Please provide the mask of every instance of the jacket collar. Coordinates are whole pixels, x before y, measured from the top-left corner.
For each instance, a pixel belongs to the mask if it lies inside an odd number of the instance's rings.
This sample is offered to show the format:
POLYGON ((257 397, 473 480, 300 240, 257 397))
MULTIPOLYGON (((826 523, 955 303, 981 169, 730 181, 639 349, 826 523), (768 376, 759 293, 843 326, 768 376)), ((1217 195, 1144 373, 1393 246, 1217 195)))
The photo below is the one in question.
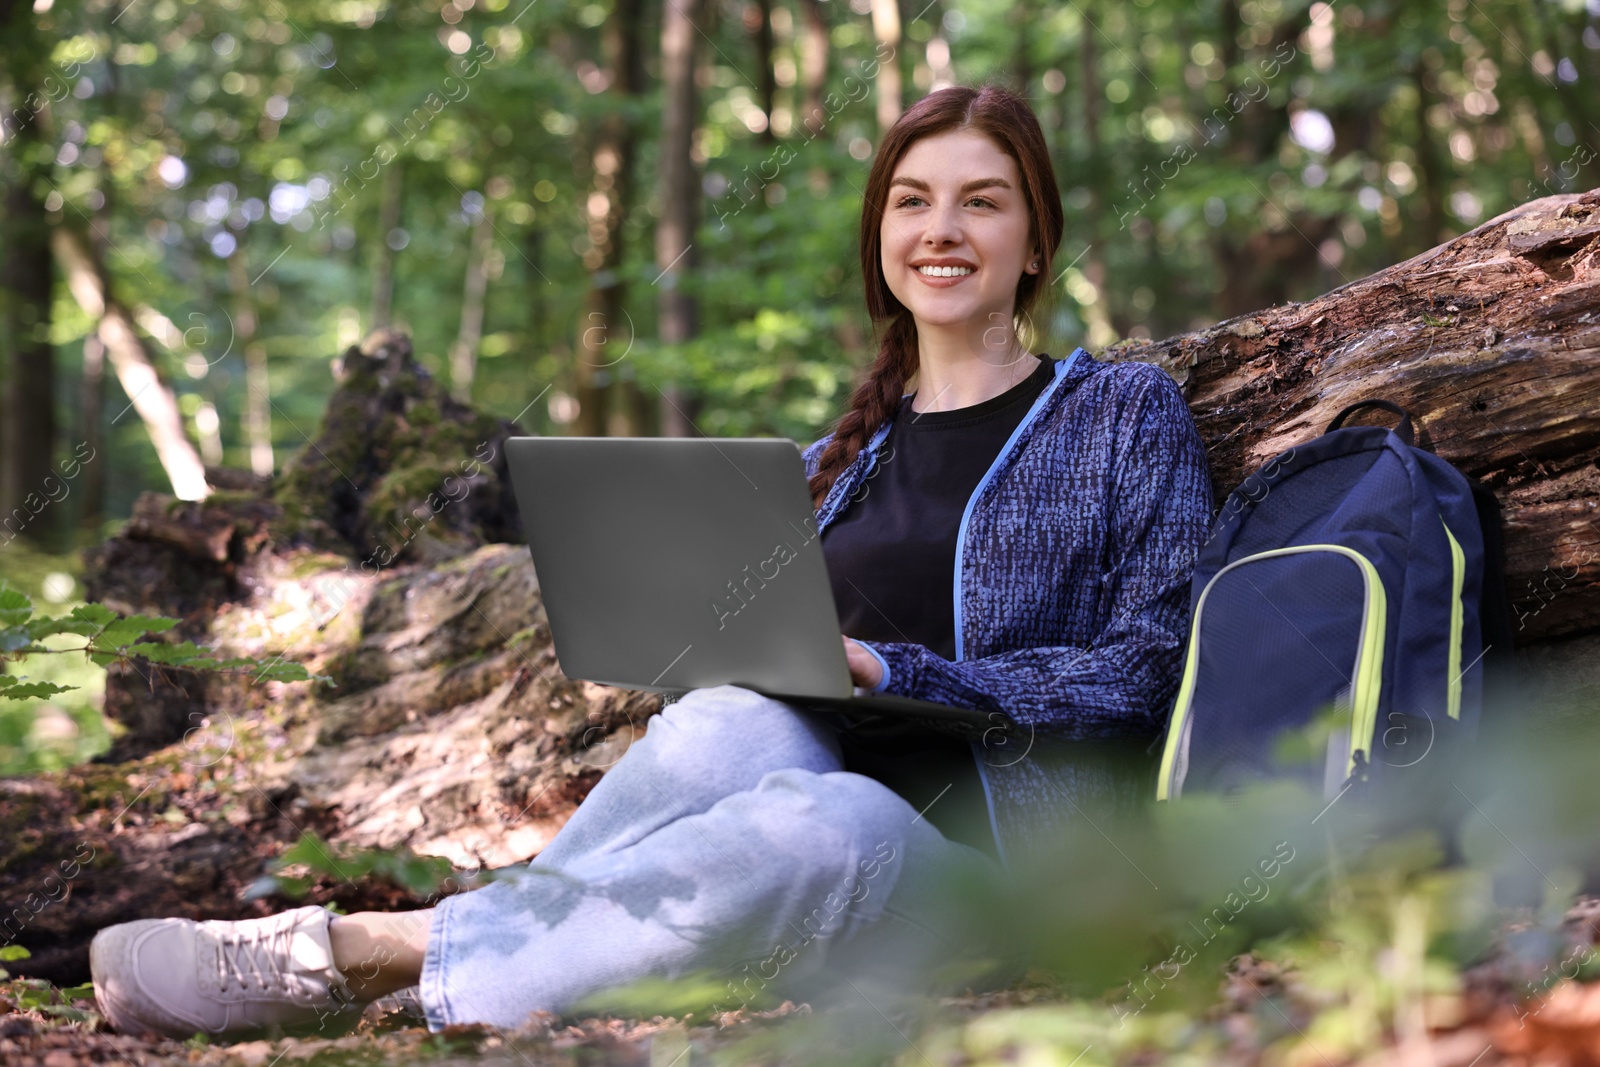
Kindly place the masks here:
MULTIPOLYGON (((1052 414, 1066 396, 1095 369, 1096 364, 1083 347, 1077 347, 1064 359, 1053 361, 1053 376, 1039 400, 1033 416, 1024 430, 1013 442, 1014 450, 1021 448, 1030 437, 1033 429, 1052 414)), ((817 518, 818 535, 834 520, 870 470, 878 450, 892 428, 893 418, 892 414, 873 434, 861 451, 840 474, 825 497, 817 518)))

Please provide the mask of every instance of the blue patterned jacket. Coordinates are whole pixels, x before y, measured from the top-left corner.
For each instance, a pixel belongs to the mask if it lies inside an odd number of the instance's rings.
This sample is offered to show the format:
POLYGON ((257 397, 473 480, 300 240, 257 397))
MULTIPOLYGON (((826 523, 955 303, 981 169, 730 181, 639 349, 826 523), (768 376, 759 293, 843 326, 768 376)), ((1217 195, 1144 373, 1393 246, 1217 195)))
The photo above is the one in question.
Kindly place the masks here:
MULTIPOLYGON (((956 659, 948 660, 915 643, 863 642, 886 666, 879 691, 983 710, 1003 710, 1033 737, 974 744, 997 844, 1008 864, 1029 848, 1047 847, 1051 828, 1082 815, 1091 804, 1125 806, 1148 785, 1106 754, 1147 749, 1163 731, 1178 683, 1187 634, 1190 574, 1211 522, 1212 495, 1204 448, 1179 388, 1165 372, 1146 363, 1098 363, 1079 347, 1053 367, 1054 377, 1020 422, 974 490, 959 521, 953 582, 956 659)), ((886 422, 836 481, 817 512, 818 534, 846 510, 867 477, 891 425, 886 422)), ((813 473, 830 433, 803 450, 807 474, 813 473)))

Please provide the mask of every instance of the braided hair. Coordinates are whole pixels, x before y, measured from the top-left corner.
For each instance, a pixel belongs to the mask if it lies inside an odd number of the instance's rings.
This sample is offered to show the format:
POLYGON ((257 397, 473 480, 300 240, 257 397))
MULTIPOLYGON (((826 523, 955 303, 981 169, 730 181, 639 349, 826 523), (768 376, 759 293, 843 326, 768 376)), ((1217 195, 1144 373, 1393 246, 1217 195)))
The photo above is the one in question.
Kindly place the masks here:
POLYGON ((989 84, 981 87, 958 86, 938 90, 919 100, 886 133, 872 164, 864 195, 858 236, 867 310, 881 337, 877 355, 834 427, 833 436, 820 455, 817 471, 807 482, 817 509, 838 477, 898 407, 904 385, 918 369, 918 339, 914 317, 891 292, 881 266, 881 219, 895 167, 913 143, 924 137, 969 128, 985 135, 1016 162, 1030 219, 1030 239, 1039 249, 1040 272, 1022 274, 1016 289, 1013 319, 1019 329, 1047 287, 1044 283, 1064 229, 1064 215, 1046 140, 1036 117, 1025 99, 1005 88, 989 84))

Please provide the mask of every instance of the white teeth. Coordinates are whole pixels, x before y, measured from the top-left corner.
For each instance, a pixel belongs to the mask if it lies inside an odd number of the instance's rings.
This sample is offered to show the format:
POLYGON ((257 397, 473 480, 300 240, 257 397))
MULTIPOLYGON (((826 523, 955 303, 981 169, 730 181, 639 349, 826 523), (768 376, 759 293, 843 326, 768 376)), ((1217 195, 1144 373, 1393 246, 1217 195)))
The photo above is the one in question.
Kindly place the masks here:
POLYGON ((973 272, 971 268, 962 267, 921 266, 916 269, 925 276, 936 277, 954 277, 967 275, 973 272))

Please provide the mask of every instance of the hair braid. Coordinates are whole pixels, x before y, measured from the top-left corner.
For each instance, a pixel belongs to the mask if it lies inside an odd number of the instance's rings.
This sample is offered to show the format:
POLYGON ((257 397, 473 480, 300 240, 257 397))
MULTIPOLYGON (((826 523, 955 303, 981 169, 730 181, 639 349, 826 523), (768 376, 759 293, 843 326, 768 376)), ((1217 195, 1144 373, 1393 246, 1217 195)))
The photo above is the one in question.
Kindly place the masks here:
POLYGON ((864 379, 852 393, 847 410, 836 425, 833 437, 820 455, 817 472, 808 481, 814 508, 819 508, 835 480, 863 449, 873 433, 892 416, 899 404, 905 384, 917 369, 917 352, 915 324, 909 312, 904 311, 891 320, 883 335, 877 356, 864 379))

